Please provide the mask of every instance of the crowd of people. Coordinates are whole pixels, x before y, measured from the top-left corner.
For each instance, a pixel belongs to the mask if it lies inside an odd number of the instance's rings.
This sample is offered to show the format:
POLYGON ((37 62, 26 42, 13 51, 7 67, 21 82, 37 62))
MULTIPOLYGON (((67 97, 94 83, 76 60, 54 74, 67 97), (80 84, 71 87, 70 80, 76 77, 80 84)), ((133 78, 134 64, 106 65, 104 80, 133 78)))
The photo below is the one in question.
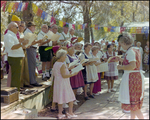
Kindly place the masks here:
MULTIPOLYGON (((52 104, 51 111, 56 111, 56 103, 58 103, 58 118, 62 118, 66 116, 62 114, 63 108, 69 107, 69 111, 67 114, 68 118, 77 117, 73 112, 73 105, 78 105, 78 101, 75 95, 80 94, 84 91, 84 99, 86 100, 95 99, 94 95, 100 95, 101 89, 101 79, 104 73, 104 79, 107 80, 108 88, 108 93, 115 92, 114 85, 114 80, 118 80, 118 69, 127 71, 131 69, 132 70, 142 70, 142 58, 144 61, 145 69, 146 73, 148 71, 149 59, 149 42, 148 40, 144 50, 144 52, 139 41, 135 41, 133 46, 133 40, 128 34, 124 34, 118 37, 118 41, 119 43, 118 48, 113 40, 110 45, 107 40, 104 46, 100 43, 96 41, 93 45, 90 43, 85 43, 84 45, 78 42, 78 37, 74 36, 75 30, 71 28, 70 30, 66 23, 63 27, 63 32, 58 34, 58 29, 57 25, 47 26, 49 25, 44 24, 41 26, 41 30, 37 36, 37 40, 34 40, 30 46, 26 47, 29 41, 24 39, 24 36, 28 33, 34 33, 36 26, 33 22, 29 22, 26 24, 17 16, 13 15, 4 36, 4 45, 5 49, 3 51, 4 53, 2 63, 3 63, 2 68, 5 65, 8 76, 7 85, 9 87, 17 87, 19 92, 26 89, 23 87, 39 87, 43 85, 37 82, 35 73, 36 67, 36 55, 40 55, 40 60, 42 63, 42 80, 45 81, 51 79, 52 83, 50 90, 49 99, 52 99, 52 104), (80 62, 85 59, 89 59, 92 58, 98 58, 97 61, 86 62, 82 64, 84 69, 78 72, 72 74, 71 70, 76 67, 76 65, 69 67, 69 64, 76 60, 80 62), (124 60, 122 59, 116 59, 108 64, 108 71, 101 73, 100 70, 100 64, 107 62, 108 59, 113 56, 117 56, 118 55, 123 55, 124 60), (61 35, 58 41, 51 41, 51 39, 47 39, 43 42, 44 37, 49 30, 56 34, 61 35), (45 51, 45 47, 46 48, 50 46, 54 46, 50 49, 45 51), (134 49, 130 49, 133 47, 134 45, 134 49), (144 53, 144 59, 142 57, 144 53)), ((131 114, 134 119, 135 114, 136 115, 141 117, 141 111, 136 112, 141 108, 141 106, 143 99, 138 100, 143 91, 141 90, 135 90, 141 87, 142 89, 142 84, 140 84, 134 90, 133 86, 136 86, 138 82, 142 82, 141 73, 136 72, 132 73, 128 73, 129 78, 128 79, 130 83, 128 87, 129 89, 126 94, 130 93, 130 101, 126 102, 121 95, 124 95, 123 91, 124 87, 122 84, 120 89, 121 90, 120 100, 122 103, 122 109, 127 111, 131 110, 131 114), (136 83, 132 82, 134 77, 134 76, 138 77, 136 83), (133 103, 129 102, 140 101, 135 103, 135 105, 130 105, 133 103), (129 74, 133 74, 130 77, 129 74), (135 95, 137 97, 132 97, 135 95)), ((2 43, 1 46, 2 49, 2 43)))

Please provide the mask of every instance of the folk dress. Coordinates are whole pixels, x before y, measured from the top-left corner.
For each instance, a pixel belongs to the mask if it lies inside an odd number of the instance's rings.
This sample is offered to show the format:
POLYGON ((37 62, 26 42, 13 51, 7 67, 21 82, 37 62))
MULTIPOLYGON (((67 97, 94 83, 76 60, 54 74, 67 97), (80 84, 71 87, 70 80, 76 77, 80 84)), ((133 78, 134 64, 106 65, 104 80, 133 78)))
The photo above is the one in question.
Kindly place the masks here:
MULTIPOLYGON (((81 70, 78 74, 72 77, 70 77, 70 81, 72 89, 78 89, 80 87, 84 87, 85 84, 84 83, 83 74, 82 76, 82 72, 81 70)), ((78 60, 78 59, 76 55, 70 56, 68 53, 67 55, 66 62, 67 64, 73 62, 74 60, 78 60)))
POLYGON ((135 61, 136 63, 136 67, 135 69, 131 71, 127 70, 124 71, 124 75, 122 76, 122 80, 120 86, 119 92, 119 96, 118 100, 123 104, 121 106, 123 110, 131 111, 129 110, 135 111, 139 109, 141 109, 143 103, 144 89, 144 76, 142 72, 142 70, 140 70, 140 66, 141 58, 139 49, 135 48, 131 48, 126 52, 125 57, 123 63, 123 65, 128 65, 131 61, 135 61))
MULTIPOLYGON (((82 66, 85 68, 82 70, 83 78, 84 78, 84 82, 85 84, 89 84, 97 82, 98 78, 97 69, 95 65, 94 64, 92 65, 82 66)), ((93 58, 92 54, 90 52, 88 56, 85 52, 81 53, 80 52, 79 59, 81 60, 86 59, 93 58)))
MULTIPOLYGON (((118 75, 117 62, 110 62, 112 63, 108 63, 108 70, 109 71, 105 72, 104 77, 105 80, 117 80, 118 79, 118 75)), ((108 52, 108 51, 104 54, 104 58, 110 59, 109 58, 109 57, 116 56, 115 53, 116 52, 112 52, 111 56, 108 52)))
MULTIPOLYGON (((98 78, 97 82, 94 83, 93 92, 95 94, 101 91, 101 81, 100 68, 99 70, 100 66, 99 64, 97 67, 96 65, 97 70, 98 78)), ((98 58, 100 59, 96 62, 101 63, 100 58, 98 55, 94 56, 93 54, 93 58, 98 58)), ((102 56, 101 55, 101 57, 102 57, 102 56)))
POLYGON ((65 67, 66 66, 66 74, 69 74, 69 71, 67 67, 65 63, 61 62, 55 62, 54 66, 53 67, 54 82, 53 95, 53 102, 60 104, 66 103, 76 100, 75 96, 70 84, 70 79, 68 78, 63 78, 60 72, 60 69, 64 63, 65 67))
MULTIPOLYGON (((144 64, 148 64, 148 60, 149 54, 145 53, 144 54, 144 64)), ((145 51, 148 52, 149 51, 149 47, 145 46, 145 51)))

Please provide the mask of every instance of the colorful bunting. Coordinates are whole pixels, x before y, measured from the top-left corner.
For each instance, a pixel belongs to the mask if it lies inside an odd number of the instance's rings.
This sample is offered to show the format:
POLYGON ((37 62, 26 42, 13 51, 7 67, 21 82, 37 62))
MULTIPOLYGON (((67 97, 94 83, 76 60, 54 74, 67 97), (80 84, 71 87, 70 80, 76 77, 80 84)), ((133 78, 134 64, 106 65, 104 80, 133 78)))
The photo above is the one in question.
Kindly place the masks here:
POLYGON ((120 27, 120 33, 121 33, 126 30, 126 27, 120 27))
POLYGON ((2 3, 4 4, 3 11, 4 13, 5 11, 5 10, 7 2, 6 3, 2 3))
POLYGON ((23 12, 25 10, 27 10, 29 2, 26 2, 23 8, 23 12))
POLYGON ((38 10, 38 6, 36 6, 33 2, 32 5, 33 13, 35 13, 36 14, 38 10))
POLYGON ((107 32, 108 28, 106 27, 104 27, 104 31, 107 32))
POLYGON ((115 32, 115 28, 117 27, 112 26, 110 32, 115 32))
POLYGON ((63 21, 59 21, 59 26, 62 27, 63 27, 63 21))
POLYGON ((21 1, 18 6, 17 11, 20 12, 23 4, 22 3, 21 1))
POLYGON ((19 3, 17 2, 16 2, 13 7, 12 10, 13 8, 13 12, 17 11, 18 7, 19 7, 19 3))
POLYGON ((1 8, 3 5, 4 7, 7 1, 1 1, 1 8))
POLYGON ((43 11, 41 17, 44 21, 45 18, 45 11, 43 11))
POLYGON ((10 13, 12 12, 12 8, 15 3, 13 2, 9 4, 7 11, 10 13))
POLYGON ((38 7, 37 16, 41 17, 41 15, 43 11, 39 8, 38 7))
POLYGON ((111 26, 109 26, 107 30, 109 33, 111 29, 111 26))
POLYGON ((75 24, 72 24, 72 27, 75 31, 75 24))
POLYGON ((136 33, 141 33, 142 27, 137 27, 136 29, 136 33))

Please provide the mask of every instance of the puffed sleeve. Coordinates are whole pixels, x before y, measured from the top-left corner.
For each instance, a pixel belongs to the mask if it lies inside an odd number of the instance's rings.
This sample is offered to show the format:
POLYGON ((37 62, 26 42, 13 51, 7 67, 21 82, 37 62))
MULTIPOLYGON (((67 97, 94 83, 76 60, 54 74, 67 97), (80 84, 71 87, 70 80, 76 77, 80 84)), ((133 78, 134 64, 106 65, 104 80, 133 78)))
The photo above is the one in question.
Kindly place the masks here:
POLYGON ((127 53, 126 59, 130 62, 132 61, 136 61, 136 54, 135 53, 131 48, 127 53))
POLYGON ((107 57, 106 53, 102 54, 104 55, 104 58, 108 58, 107 57))
POLYGON ((69 62, 70 64, 70 61, 67 55, 66 60, 67 65, 69 62))
POLYGON ((81 61, 82 60, 85 59, 85 55, 84 57, 83 53, 80 53, 78 57, 81 61))

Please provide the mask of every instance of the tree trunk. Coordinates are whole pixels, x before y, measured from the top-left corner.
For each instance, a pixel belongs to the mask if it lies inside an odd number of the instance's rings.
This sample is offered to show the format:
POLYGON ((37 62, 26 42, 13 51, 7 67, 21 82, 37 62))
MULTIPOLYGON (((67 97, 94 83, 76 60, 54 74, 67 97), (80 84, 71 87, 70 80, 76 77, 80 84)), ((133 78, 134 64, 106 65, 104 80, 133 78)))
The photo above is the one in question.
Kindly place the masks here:
POLYGON ((84 33, 84 43, 89 42, 90 42, 90 38, 89 25, 88 25, 90 21, 89 22, 90 18, 89 16, 89 12, 86 2, 85 5, 83 7, 83 11, 84 11, 86 12, 83 12, 84 22, 84 23, 88 23, 87 26, 86 28, 85 26, 84 33))
POLYGON ((23 2, 29 2, 28 7, 28 9, 27 10, 23 10, 23 20, 27 25, 27 22, 32 21, 33 21, 33 17, 32 8, 32 2, 30 1, 23 0, 23 2), (29 6, 30 3, 30 8, 29 6))
MULTIPOLYGON (((92 44, 94 44, 94 40, 93 29, 94 28, 90 27, 91 36, 91 40, 92 44)), ((91 22, 90 23, 91 25, 91 22)))

